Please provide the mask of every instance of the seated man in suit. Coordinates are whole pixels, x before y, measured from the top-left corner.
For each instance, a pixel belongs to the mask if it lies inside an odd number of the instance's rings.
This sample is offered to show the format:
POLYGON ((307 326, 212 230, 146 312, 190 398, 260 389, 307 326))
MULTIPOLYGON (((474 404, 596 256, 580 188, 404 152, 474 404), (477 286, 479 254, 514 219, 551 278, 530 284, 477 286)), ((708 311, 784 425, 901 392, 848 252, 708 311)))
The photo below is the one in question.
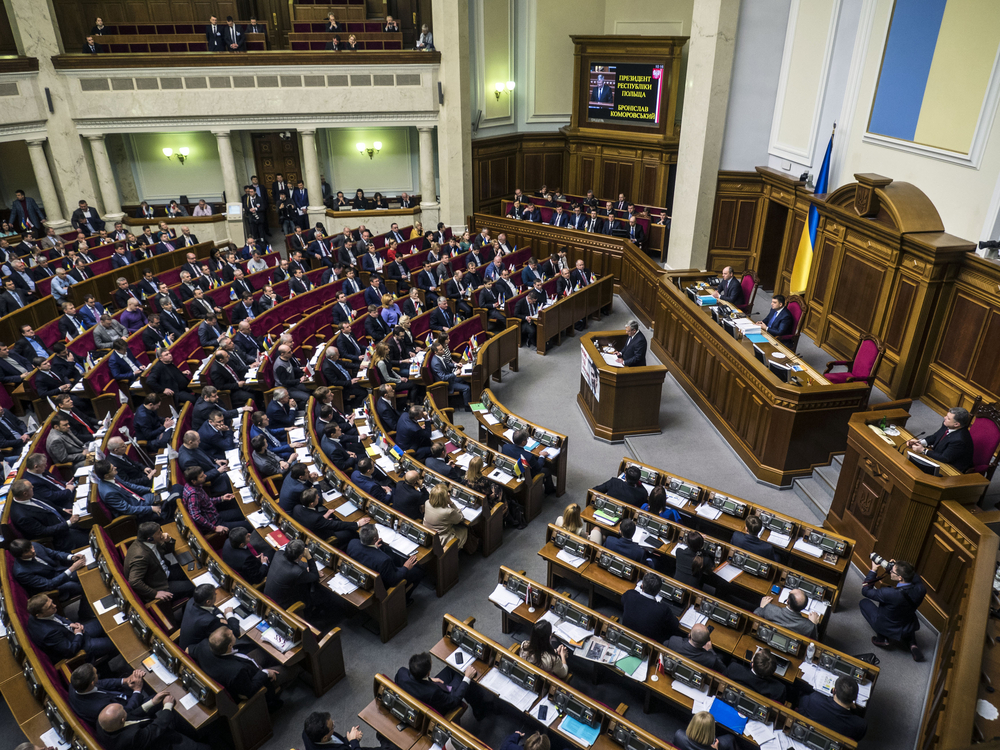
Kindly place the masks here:
POLYGON ((453 301, 458 315, 463 318, 467 318, 472 315, 473 309, 467 300, 470 298, 466 295, 471 292, 471 288, 461 269, 456 269, 451 279, 444 282, 443 287, 444 296, 453 301))
POLYGON ((58 464, 70 463, 74 472, 94 457, 94 453, 71 432, 69 420, 63 416, 57 415, 51 422, 51 430, 46 440, 45 450, 54 462, 58 464))
POLYGON ((181 448, 178 452, 178 460, 182 471, 192 466, 199 466, 206 474, 209 483, 209 490, 218 495, 225 494, 230 491, 230 484, 228 478, 225 474, 229 469, 228 459, 213 459, 201 446, 201 436, 197 431, 189 430, 183 434, 181 448))
POLYGON ((112 345, 112 352, 109 358, 109 366, 112 377, 118 381, 122 381, 122 387, 127 388, 137 381, 145 368, 136 358, 129 348, 128 342, 124 339, 116 339, 112 345))
POLYGON ((783 295, 775 294, 772 298, 770 306, 771 310, 760 323, 761 328, 775 337, 791 336, 794 332, 795 320, 786 308, 786 299, 783 295))
POLYGON ((889 573, 890 586, 877 587, 873 584, 882 572, 874 561, 862 584, 862 600, 859 604, 862 614, 875 632, 872 643, 881 648, 889 648, 895 643, 908 647, 915 661, 922 662, 925 657, 916 642, 915 635, 920 626, 916 613, 927 592, 927 588, 910 563, 900 560, 891 562, 889 573))
POLYGON ((207 638, 192 646, 190 654, 206 674, 221 685, 237 700, 242 701, 254 696, 262 687, 266 688, 266 702, 269 710, 276 710, 284 704, 277 696, 278 681, 281 674, 280 670, 273 668, 262 668, 264 651, 254 651, 255 658, 234 652, 236 636, 228 625, 220 625, 207 638))
POLYGON ((25 461, 25 471, 22 478, 30 482, 34 490, 33 499, 61 509, 71 510, 74 500, 77 481, 64 483, 48 472, 48 457, 43 453, 31 453, 25 461))
POLYGON ((391 432, 396 430, 400 415, 396 408, 395 399, 395 383, 384 383, 378 387, 378 398, 375 403, 376 412, 382 424, 386 430, 391 432))
POLYGON ((293 355, 291 347, 286 344, 281 344, 277 350, 277 356, 273 364, 273 375, 276 384, 287 390, 290 396, 296 403, 298 409, 304 409, 306 404, 309 399, 310 393, 305 384, 309 382, 310 378, 293 355))
POLYGON ((221 332, 217 323, 217 316, 213 313, 206 315, 203 321, 198 328, 198 334, 199 342, 202 347, 217 347, 219 337, 221 332))
POLYGON ((305 490, 312 487, 314 482, 320 478, 316 473, 310 472, 306 465, 301 463, 295 463, 291 468, 289 474, 282 483, 279 495, 279 506, 287 513, 291 513, 296 505, 301 502, 302 495, 305 490))
POLYGON ((907 443, 907 448, 915 453, 922 454, 934 461, 951 464, 958 472, 966 472, 973 464, 974 445, 968 429, 972 419, 968 411, 961 407, 952 407, 946 414, 941 428, 931 435, 919 441, 910 439, 907 443))
POLYGON ((270 548, 260 552, 250 546, 248 542, 250 534, 247 529, 241 526, 237 526, 230 529, 227 539, 223 545, 221 554, 224 562, 239 573, 248 583, 255 585, 263 581, 266 576, 270 560, 268 553, 270 548))
POLYGON ((853 678, 842 676, 837 679, 830 697, 817 690, 800 697, 797 709, 800 714, 833 731, 859 742, 866 735, 868 721, 852 712, 858 693, 858 684, 853 678))
POLYGON ((291 397, 288 391, 283 388, 276 388, 272 394, 272 399, 265 412, 269 419, 269 429, 276 433, 280 430, 288 430, 293 428, 299 406, 291 397))
POLYGON ((382 484, 373 478, 375 467, 374 462, 366 455, 357 460, 354 470, 351 475, 351 481, 362 490, 379 501, 387 504, 391 504, 392 487, 387 484, 382 484))
POLYGON ((437 298, 437 305, 434 310, 430 313, 429 320, 430 329, 436 333, 444 332, 456 323, 455 316, 450 312, 448 305, 448 299, 443 295, 437 298))
POLYGON ((339 360, 341 355, 337 346, 328 346, 325 353, 321 370, 327 386, 332 387, 342 387, 345 407, 353 409, 367 396, 367 390, 356 384, 362 379, 352 375, 339 360))
POLYGON ((431 454, 431 430, 429 422, 423 427, 418 423, 425 413, 423 407, 412 403, 405 413, 400 416, 397 425, 396 443, 399 448, 404 451, 414 450, 416 460, 423 461, 431 454))
POLYGON ((169 522, 173 517, 174 507, 170 504, 160 504, 157 496, 138 485, 131 485, 117 477, 117 467, 105 458, 95 463, 93 473, 97 480, 98 494, 101 500, 111 511, 115 517, 130 515, 136 516, 137 522, 150 521, 158 521, 169 522))
POLYGON ((778 703, 784 703, 787 695, 786 685, 779 679, 774 677, 777 665, 777 661, 772 653, 767 649, 762 648, 755 653, 749 667, 735 658, 726 670, 727 677, 778 703))
POLYGON ((188 401, 192 403, 197 402, 197 397, 190 389, 191 370, 186 368, 182 370, 173 363, 173 356, 170 350, 163 349, 158 352, 157 361, 151 369, 147 378, 147 390, 168 396, 176 396, 175 401, 188 401))
POLYGON ((74 656, 83 648, 90 662, 117 653, 114 644, 105 634, 99 622, 95 619, 90 619, 85 622, 74 622, 58 614, 58 606, 47 594, 42 593, 35 595, 28 599, 26 607, 28 613, 27 630, 31 640, 54 663, 74 656))
POLYGON ((637 320, 630 320, 626 326, 627 341, 620 354, 617 360, 627 367, 642 367, 646 366, 646 357, 647 343, 645 337, 639 330, 639 325, 637 320))
POLYGON ((794 589, 789 593, 785 608, 773 603, 774 596, 766 596, 761 599, 761 605, 753 612, 762 618, 814 640, 818 638, 817 624, 821 621, 822 617, 818 612, 803 613, 810 601, 807 596, 801 589, 794 589))
POLYGON ((267 441, 263 434, 251 438, 251 446, 252 450, 251 459, 254 465, 262 477, 279 476, 284 478, 290 469, 291 464, 283 459, 268 448, 267 441))
POLYGON ((507 457, 521 461, 523 465, 530 469, 534 477, 540 473, 544 476, 544 486, 545 494, 552 494, 555 490, 555 485, 552 479, 550 470, 546 466, 545 459, 541 456, 537 456, 526 450, 529 433, 526 429, 519 429, 512 434, 511 441, 502 445, 501 452, 507 457))
POLYGON ((210 412, 207 419, 198 430, 200 438, 200 448, 214 461, 224 460, 227 452, 237 447, 232 432, 226 424, 224 412, 217 409, 210 412))
POLYGON ((464 475, 463 471, 448 460, 443 443, 438 442, 431 445, 431 455, 426 458, 424 462, 427 468, 447 478, 457 481, 461 480, 464 475))
POLYGON ((230 400, 233 405, 243 407, 251 402, 258 403, 263 403, 262 394, 252 391, 246 390, 248 384, 246 380, 241 378, 232 365, 230 352, 221 349, 216 352, 210 371, 213 387, 222 390, 228 390, 230 394, 230 400))
POLYGON ((86 663, 77 667, 71 674, 68 701, 71 708, 81 720, 95 726, 101 711, 113 703, 121 706, 134 719, 140 720, 145 717, 147 710, 157 704, 143 693, 143 678, 145 671, 139 668, 123 678, 99 679, 96 668, 92 664, 86 663))
POLYGON ((179 632, 178 643, 185 650, 209 638, 211 634, 221 627, 227 627, 239 638, 240 622, 234 615, 234 607, 228 606, 224 611, 215 606, 217 587, 211 584, 201 584, 195 588, 191 598, 186 604, 179 632))
POLYGON ((159 393, 150 393, 145 398, 143 404, 137 408, 133 422, 136 439, 147 442, 147 451, 157 452, 170 443, 173 432, 174 422, 173 418, 164 419, 157 413, 162 399, 159 393))
POLYGON ((686 639, 682 634, 675 634, 667 640, 666 645, 669 649, 707 668, 721 673, 725 672, 726 665, 721 656, 713 650, 708 629, 705 624, 696 624, 691 629, 686 639))
POLYGON ((408 595, 425 576, 426 571, 417 564, 417 554, 412 555, 401 565, 397 565, 394 557, 381 548, 381 541, 375 524, 368 524, 358 529, 359 538, 350 541, 346 550, 348 555, 356 561, 380 574, 387 590, 405 581, 408 595))
POLYGON ((444 345, 439 342, 432 346, 433 353, 431 358, 430 367, 432 374, 436 381, 441 381, 449 384, 449 395, 456 393, 461 395, 466 411, 471 411, 469 405, 471 389, 467 383, 459 379, 455 371, 456 367, 449 364, 443 357, 444 345))
POLYGON ((646 573, 636 588, 625 592, 621 598, 623 610, 622 625, 631 629, 659 643, 666 642, 671 636, 682 634, 678 620, 667 602, 657 599, 662 583, 661 577, 653 573, 646 573))
POLYGON ((635 466, 628 466, 624 473, 624 480, 619 477, 613 477, 605 482, 594 487, 595 491, 600 492, 622 502, 639 507, 646 503, 648 499, 648 492, 640 483, 641 475, 639 468, 635 466))
POLYGON ((51 536, 55 548, 61 551, 71 551, 87 545, 89 540, 88 532, 74 525, 81 519, 76 514, 33 498, 34 489, 31 483, 24 479, 13 481, 10 491, 14 501, 10 510, 11 521, 22 534, 31 540, 51 536))
POLYGON ((328 712, 312 712, 305 720, 302 735, 304 750, 362 750, 359 743, 364 737, 359 725, 353 726, 346 736, 341 735, 335 731, 335 723, 328 712))
MULTIPOLYGON (((14 559, 13 564, 14 579, 18 582, 29 596, 53 590, 57 590, 63 600, 82 595, 83 590, 79 582, 77 571, 86 565, 83 555, 61 552, 45 546, 38 542, 32 542, 26 539, 16 539, 10 542, 9 550, 14 559)), ((80 600, 81 614, 89 613, 89 605, 85 597, 80 600)))
POLYGON ((98 718, 96 736, 102 747, 108 750, 163 750, 167 748, 174 750, 209 750, 209 745, 192 740, 179 732, 174 726, 179 721, 174 710, 176 699, 167 691, 161 691, 150 702, 150 712, 162 703, 152 720, 128 721, 128 715, 124 707, 116 703, 109 705, 102 710, 98 718))
POLYGON ((31 436, 27 431, 26 425, 12 413, 0 406, 0 452, 5 455, 19 454, 26 443, 30 441, 31 436))
POLYGON ((478 694, 478 688, 472 686, 471 682, 479 675, 472 663, 467 667, 462 675, 446 667, 435 679, 430 678, 432 663, 431 656, 427 651, 411 656, 407 667, 398 669, 393 681, 403 690, 441 714, 445 714, 462 705, 464 700, 468 700, 476 719, 480 720, 486 716, 487 704, 478 694))
POLYGON ((319 573, 311 554, 301 540, 293 540, 275 554, 265 583, 264 594, 273 600, 279 606, 286 608, 299 601, 305 602, 304 616, 309 620, 313 618, 326 619, 337 607, 337 601, 333 592, 319 584, 319 573))
POLYGON ((605 540, 605 546, 610 550, 621 556, 645 565, 650 565, 651 561, 646 555, 642 546, 633 540, 636 529, 635 522, 631 519, 622 519, 620 526, 620 536, 609 535, 605 540))
POLYGON ((138 527, 136 540, 130 545, 126 554, 123 566, 129 585, 140 599, 147 604, 155 600, 164 600, 169 602, 175 598, 184 598, 190 596, 195 587, 178 564, 168 562, 165 556, 173 552, 176 541, 163 531, 159 523, 153 522, 142 522, 138 527))
POLYGON ((392 498, 392 507, 410 518, 422 521, 424 504, 428 500, 429 495, 422 482, 420 473, 415 470, 409 470, 404 474, 403 481, 397 483, 392 498))
POLYGON ((629 222, 626 228, 627 233, 626 237, 636 245, 641 248, 644 242, 645 237, 643 227, 637 221, 635 216, 629 216, 629 222))
POLYGON ((338 548, 342 548, 353 539, 357 538, 358 529, 372 520, 366 516, 355 522, 342 521, 337 518, 333 509, 326 509, 320 503, 320 491, 314 487, 303 491, 300 502, 292 509, 292 517, 299 523, 317 536, 324 539, 338 548))
POLYGON ((357 458, 356 452, 348 450, 342 442, 342 427, 336 423, 331 423, 325 427, 321 442, 321 448, 325 454, 337 468, 346 473, 351 472, 356 464, 357 458))
POLYGON ((297 448, 306 446, 305 442, 287 442, 287 430, 282 428, 272 431, 270 427, 270 420, 266 412, 258 411, 253 413, 251 420, 250 434, 251 440, 259 435, 264 439, 266 447, 282 459, 290 459, 297 448))
POLYGON ((759 539, 763 526, 759 516, 750 516, 746 519, 744 531, 740 532, 734 532, 731 539, 733 545, 753 553, 761 557, 778 562, 780 557, 772 545, 759 539))
POLYGON ((347 300, 347 296, 342 290, 337 293, 335 304, 331 307, 331 316, 333 321, 338 327, 344 322, 352 323, 355 313, 353 309, 347 300))
POLYGON ((738 307, 745 304, 743 289, 741 282, 735 278, 733 270, 729 265, 723 269, 721 281, 717 288, 712 292, 712 296, 718 299, 729 303, 734 306, 738 307))

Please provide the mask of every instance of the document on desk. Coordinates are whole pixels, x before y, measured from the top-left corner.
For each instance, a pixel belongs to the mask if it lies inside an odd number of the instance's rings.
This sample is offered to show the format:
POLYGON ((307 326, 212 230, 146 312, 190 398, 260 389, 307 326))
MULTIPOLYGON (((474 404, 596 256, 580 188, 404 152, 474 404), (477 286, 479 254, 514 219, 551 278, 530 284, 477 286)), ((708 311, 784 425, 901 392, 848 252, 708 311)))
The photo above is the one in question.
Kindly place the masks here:
POLYGON ((630 656, 618 660, 615 665, 620 670, 632 679, 641 682, 645 682, 647 678, 649 670, 650 656, 648 655, 643 659, 639 661, 638 657, 630 656))
POLYGON ((407 557, 415 553, 418 549, 418 545, 387 527, 380 524, 376 524, 380 539, 391 547, 407 557))
POLYGON ((826 695, 830 696, 837 679, 837 675, 814 664, 804 662, 799 666, 803 680, 809 684, 816 690, 822 692, 826 695))
POLYGON ((115 614, 114 613, 113 618, 114 622, 119 625, 124 624, 128 617, 125 613, 119 612, 115 614))
POLYGON ((790 536, 771 530, 765 540, 773 546, 778 547, 783 549, 787 548, 791 540, 790 536))
POLYGON ((557 558, 575 568, 578 568, 587 562, 586 558, 576 556, 564 550, 560 550, 557 554, 557 558))
POLYGON ((549 459, 553 460, 558 457, 561 452, 561 448, 559 447, 550 446, 545 448, 541 451, 541 455, 549 459))
POLYGON ((666 499, 667 503, 677 508, 682 508, 686 506, 688 502, 686 498, 671 492, 666 492, 666 499))
POLYGON ((192 583, 196 586, 208 584, 216 587, 220 587, 220 583, 215 578, 211 572, 207 572, 192 580, 192 583))
POLYGON ((509 590, 502 584, 498 583, 496 587, 489 597, 489 600, 493 602, 509 613, 513 612, 522 602, 521 598, 509 590))
POLYGON ((291 442, 306 442, 306 434, 304 429, 299 426, 288 431, 288 440, 291 442))
POLYGON ((558 728, 563 732, 588 747, 592 746, 600 734, 600 725, 595 727, 581 722, 568 715, 563 717, 558 728))
POLYGON ((463 469, 467 469, 473 457, 470 453, 461 453, 455 457, 455 461, 458 466, 463 469))
POLYGON ((231 470, 226 473, 235 489, 240 489, 246 486, 245 480, 241 471, 237 470, 231 470))
POLYGON ((642 529, 637 529, 633 536, 632 540, 641 546, 652 549, 659 549, 666 544, 660 537, 648 533, 642 529))
POLYGON ((395 472, 395 461, 390 457, 383 455, 376 462, 376 466, 386 473, 390 473, 395 472))
POLYGON ((551 725, 559 715, 559 709, 550 701, 548 697, 544 697, 538 704, 531 709, 530 714, 531 716, 547 727, 551 725), (539 717, 540 709, 544 706, 547 712, 544 720, 539 717))
POLYGON ((482 508, 462 507, 462 512, 463 518, 471 524, 476 523, 482 514, 482 508))
POLYGON ((715 520, 720 517, 722 513, 721 510, 715 508, 707 504, 701 504, 696 510, 696 514, 709 520, 715 520))
POLYGON ((340 573, 339 572, 327 581, 327 586, 336 593, 343 596, 349 595, 360 588, 340 573))
POLYGON ((767 742, 775 739, 775 732, 770 725, 754 720, 749 720, 744 728, 744 735, 751 737, 758 745, 762 745, 767 742))
MULTIPOLYGON (((336 512, 346 518, 358 512, 359 510, 358 506, 353 502, 348 500, 335 507, 336 512)), ((336 498, 331 498, 331 502, 336 498)), ((327 499, 325 495, 323 499, 327 499)))
POLYGON ((257 511, 246 516, 249 522, 256 528, 261 528, 269 525, 269 518, 261 511, 257 511))
POLYGON ((501 699, 509 703, 522 712, 527 712, 538 697, 536 694, 517 685, 508 677, 504 675, 497 669, 490 669, 478 684, 497 695, 501 699))
POLYGON ((453 667, 460 672, 464 672, 475 660, 475 656, 463 648, 456 648, 448 657, 445 661, 448 665, 453 667))
POLYGON ((183 708, 189 710, 199 703, 198 697, 192 693, 188 692, 187 694, 180 699, 180 703, 183 708))
POLYGON ((708 695, 709 686, 707 685, 700 689, 675 679, 671 683, 671 688, 676 691, 690 698, 697 703, 704 700, 708 695))
POLYGON ((159 659, 156 654, 151 654, 142 661, 143 666, 149 671, 153 672, 162 682, 169 685, 177 681, 178 677, 168 670, 159 659))
POLYGON ((805 553, 815 558, 820 558, 824 551, 819 547, 806 542, 804 538, 798 538, 792 548, 805 553))
POLYGON ((510 427, 503 432, 503 436, 506 440, 511 441, 513 440, 513 436, 514 432, 510 427))
POLYGON ((731 582, 744 571, 736 566, 726 563, 714 572, 717 575, 727 582, 731 582))
POLYGON ((500 484, 506 484, 514 479, 513 475, 507 473, 497 468, 492 471, 488 476, 488 478, 500 484))
POLYGON ((442 431, 437 429, 433 429, 431 433, 431 440, 438 440, 443 439, 444 435, 442 431))
POLYGON ((602 353, 602 357, 607 365, 615 367, 624 367, 624 364, 618 360, 618 355, 616 354, 602 353))
POLYGON ((240 452, 238 448, 234 448, 229 450, 225 452, 225 458, 229 463, 231 465, 240 465, 241 461, 240 452))
POLYGON ((707 623, 708 619, 706 615, 700 613, 691 605, 685 612, 679 622, 681 626, 689 630, 691 628, 695 625, 707 623))
POLYGON ((483 412, 482 415, 484 420, 491 426, 499 424, 499 420, 495 417, 489 412, 483 412))
POLYGON ((71 747, 70 743, 62 740, 55 728, 51 728, 40 736, 42 747, 47 748, 52 748, 55 750, 67 750, 71 747))

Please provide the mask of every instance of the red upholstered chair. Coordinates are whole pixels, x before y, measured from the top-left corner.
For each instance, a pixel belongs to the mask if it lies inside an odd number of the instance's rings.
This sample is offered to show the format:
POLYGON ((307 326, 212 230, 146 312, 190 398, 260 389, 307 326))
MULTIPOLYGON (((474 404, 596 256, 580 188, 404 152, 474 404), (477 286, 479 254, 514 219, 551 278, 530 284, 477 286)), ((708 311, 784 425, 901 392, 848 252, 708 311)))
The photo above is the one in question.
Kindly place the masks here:
POLYGON ((974 447, 973 458, 973 465, 965 473, 982 473, 989 481, 993 477, 1000 459, 1000 403, 984 404, 981 396, 978 395, 970 412, 973 417, 973 421, 969 428, 974 447))
POLYGON ((869 388, 873 386, 879 365, 884 352, 884 346, 875 338, 869 335, 862 335, 858 347, 852 360, 845 360, 828 362, 823 376, 831 383, 849 383, 864 381, 868 383, 869 388), (836 366, 843 366, 848 368, 848 372, 831 373, 832 368, 836 366))
POLYGON ((794 351, 796 350, 800 335, 801 327, 804 321, 806 306, 804 299, 799 295, 790 295, 786 301, 786 308, 792 317, 794 322, 792 334, 776 337, 779 341, 794 351))
POLYGON ((749 315, 752 309, 757 290, 760 284, 752 270, 746 270, 741 279, 741 284, 744 298, 746 303, 738 308, 745 314, 749 315))

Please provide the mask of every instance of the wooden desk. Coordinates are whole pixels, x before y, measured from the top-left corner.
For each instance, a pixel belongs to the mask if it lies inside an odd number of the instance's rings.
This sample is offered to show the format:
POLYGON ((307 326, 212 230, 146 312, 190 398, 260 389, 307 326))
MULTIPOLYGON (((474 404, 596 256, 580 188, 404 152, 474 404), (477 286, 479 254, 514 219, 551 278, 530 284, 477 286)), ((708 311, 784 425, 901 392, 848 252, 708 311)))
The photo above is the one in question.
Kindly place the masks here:
POLYGON ((828 527, 857 539, 853 560, 864 571, 870 567, 869 553, 876 552, 887 559, 917 561, 939 506, 947 500, 964 505, 975 505, 989 482, 980 474, 960 474, 951 467, 942 465, 942 476, 928 475, 908 460, 899 447, 911 435, 903 428, 910 414, 898 409, 889 411, 861 412, 850 418, 847 450, 833 502, 826 522, 828 527), (885 440, 868 426, 880 424, 883 418, 901 433, 885 440))
POLYGON ((610 276, 605 276, 600 279, 559 300, 552 305, 539 311, 536 320, 537 329, 536 340, 536 353, 545 356, 547 342, 554 338, 556 345, 561 344, 564 335, 573 336, 574 325, 579 321, 593 317, 599 320, 603 309, 612 307, 614 293, 614 279, 610 276))
POLYGON ((657 365, 642 367, 615 367, 605 362, 601 350, 609 345, 619 352, 625 341, 626 331, 604 331, 585 334, 581 339, 582 369, 577 402, 596 438, 610 442, 622 442, 626 436, 642 434, 659 434, 659 405, 667 368, 657 365))

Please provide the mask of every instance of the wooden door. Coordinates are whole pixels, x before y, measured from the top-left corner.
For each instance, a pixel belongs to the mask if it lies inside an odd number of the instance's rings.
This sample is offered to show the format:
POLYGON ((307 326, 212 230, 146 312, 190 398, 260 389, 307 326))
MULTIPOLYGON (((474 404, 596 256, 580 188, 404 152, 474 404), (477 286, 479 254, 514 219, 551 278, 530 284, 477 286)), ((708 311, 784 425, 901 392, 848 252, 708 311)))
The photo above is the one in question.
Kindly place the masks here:
POLYGON ((270 49, 288 49, 287 36, 291 29, 291 19, 289 13, 289 3, 284 0, 254 0, 258 21, 267 24, 268 38, 270 49))
POLYGON ((280 132, 251 133, 255 165, 255 171, 259 181, 268 191, 268 226, 278 226, 277 215, 277 207, 270 192, 277 173, 281 173, 287 183, 294 186, 298 180, 303 179, 298 148, 298 139, 295 131, 282 131, 288 133, 289 137, 283 139, 280 132))

